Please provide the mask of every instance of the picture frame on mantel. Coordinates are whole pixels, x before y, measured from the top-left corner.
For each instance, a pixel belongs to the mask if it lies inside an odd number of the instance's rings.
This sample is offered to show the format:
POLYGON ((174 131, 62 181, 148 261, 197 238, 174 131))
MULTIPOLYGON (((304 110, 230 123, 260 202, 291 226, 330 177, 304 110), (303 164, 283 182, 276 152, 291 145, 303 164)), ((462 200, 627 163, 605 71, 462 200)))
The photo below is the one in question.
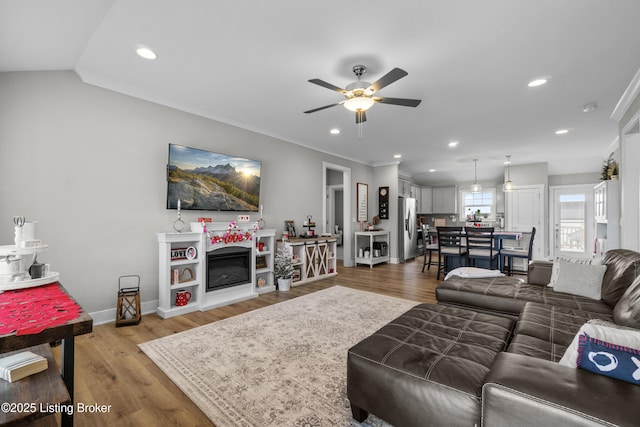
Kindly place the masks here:
POLYGON ((366 222, 368 219, 368 184, 364 183, 357 183, 357 218, 359 222, 366 222))

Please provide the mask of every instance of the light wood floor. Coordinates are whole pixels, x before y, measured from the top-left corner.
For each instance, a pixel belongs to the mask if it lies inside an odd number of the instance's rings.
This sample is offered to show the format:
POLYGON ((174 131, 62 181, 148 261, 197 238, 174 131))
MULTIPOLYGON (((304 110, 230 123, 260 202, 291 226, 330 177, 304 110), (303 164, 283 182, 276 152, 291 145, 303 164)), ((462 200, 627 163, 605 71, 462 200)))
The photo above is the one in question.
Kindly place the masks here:
MULTIPOLYGON (((338 276, 296 287, 287 292, 274 292, 246 301, 204 312, 198 312, 163 320, 155 314, 145 315, 139 325, 115 328, 114 324, 96 326, 92 333, 76 338, 76 362, 75 401, 88 404, 110 405, 110 413, 75 413, 75 426, 144 426, 148 425, 169 426, 213 426, 209 420, 147 356, 138 349, 137 344, 169 335, 336 285, 422 302, 435 302, 436 268, 432 267, 430 272, 421 273, 422 257, 405 264, 390 264, 378 265, 371 269, 365 266, 346 268, 338 265, 338 276)), ((54 351, 59 363, 60 347, 55 347, 54 351)))

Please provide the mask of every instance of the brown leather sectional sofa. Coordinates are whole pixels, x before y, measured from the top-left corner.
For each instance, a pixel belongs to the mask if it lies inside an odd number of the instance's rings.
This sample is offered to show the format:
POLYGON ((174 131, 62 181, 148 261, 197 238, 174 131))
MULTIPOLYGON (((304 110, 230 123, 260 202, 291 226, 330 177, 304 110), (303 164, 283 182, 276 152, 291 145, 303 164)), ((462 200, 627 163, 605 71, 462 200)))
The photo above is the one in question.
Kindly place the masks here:
POLYGON ((597 426, 605 425, 640 426, 640 386, 558 364, 565 351, 582 325, 590 319, 613 321, 624 318, 624 325, 640 323, 640 267, 640 253, 622 249, 609 251, 602 262, 608 266, 602 282, 602 301, 557 292, 547 286, 551 273, 551 263, 532 263, 528 284, 510 277, 477 279, 449 278, 435 290, 439 304, 420 304, 348 350, 347 387, 354 418, 361 421, 371 412, 395 426, 539 426, 546 425, 597 426))

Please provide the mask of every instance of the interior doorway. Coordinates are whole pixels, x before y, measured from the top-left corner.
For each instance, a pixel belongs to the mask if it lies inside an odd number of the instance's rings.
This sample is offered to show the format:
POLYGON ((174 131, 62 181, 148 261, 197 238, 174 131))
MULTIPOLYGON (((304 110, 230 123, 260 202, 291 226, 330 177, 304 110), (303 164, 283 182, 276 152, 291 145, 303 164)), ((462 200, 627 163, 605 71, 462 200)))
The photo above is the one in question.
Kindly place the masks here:
POLYGON ((335 228, 336 224, 341 224, 342 236, 341 234, 342 244, 340 254, 342 255, 343 265, 349 267, 354 265, 354 260, 352 254, 352 224, 350 220, 351 214, 351 169, 343 166, 326 162, 323 162, 323 177, 322 181, 323 185, 323 222, 323 233, 336 235, 335 228), (339 209, 340 199, 342 206, 341 213, 339 209))
MULTIPOLYGON (((327 208, 327 230, 335 235, 337 239, 337 259, 345 261, 344 260, 344 188, 343 184, 332 184, 327 186, 328 193, 327 208)), ((329 173, 333 172, 337 174, 337 171, 328 170, 329 173)), ((340 182, 342 179, 342 174, 340 174, 340 182)))
POLYGON ((563 256, 578 258, 587 258, 593 255, 595 241, 594 232, 594 214, 593 191, 594 183, 584 185, 556 186, 550 188, 550 223, 552 224, 550 232, 550 257, 563 256))

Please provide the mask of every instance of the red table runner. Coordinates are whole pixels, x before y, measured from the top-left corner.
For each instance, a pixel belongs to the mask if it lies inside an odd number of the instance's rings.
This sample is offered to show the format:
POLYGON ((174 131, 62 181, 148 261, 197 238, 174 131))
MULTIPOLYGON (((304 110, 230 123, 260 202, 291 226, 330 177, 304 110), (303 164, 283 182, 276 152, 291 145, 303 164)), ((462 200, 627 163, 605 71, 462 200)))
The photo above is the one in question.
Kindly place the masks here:
POLYGON ((61 325, 78 317, 81 311, 80 306, 55 283, 46 285, 25 289, 5 291, 0 294, 0 335, 10 334, 14 332, 18 335, 37 334, 49 327, 61 325))

